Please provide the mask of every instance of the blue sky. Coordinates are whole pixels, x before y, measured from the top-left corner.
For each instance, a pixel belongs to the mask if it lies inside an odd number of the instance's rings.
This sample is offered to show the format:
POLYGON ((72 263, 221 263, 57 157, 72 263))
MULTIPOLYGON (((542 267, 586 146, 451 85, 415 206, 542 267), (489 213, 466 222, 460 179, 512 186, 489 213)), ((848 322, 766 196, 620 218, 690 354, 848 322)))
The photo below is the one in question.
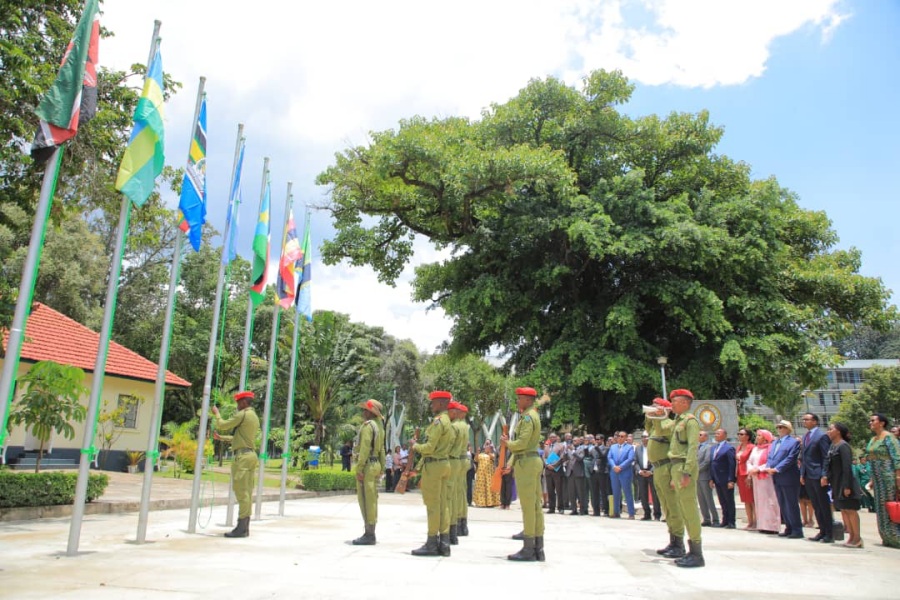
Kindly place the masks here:
MULTIPOLYGON (((167 163, 180 167, 185 161, 198 76, 208 77, 210 223, 222 230, 237 122, 244 123, 247 140, 240 252, 248 257, 264 155, 272 158, 273 240, 280 240, 286 182, 293 181, 298 222, 304 203, 323 204, 328 197, 313 181, 342 148, 368 142, 368 132, 394 128, 401 117, 464 115, 477 119, 481 108, 510 99, 533 77, 557 76, 574 85, 593 68, 621 68, 638 86, 625 111, 632 115, 709 109, 712 121, 726 130, 718 152, 751 164, 755 177, 773 176, 798 195, 801 207, 826 211, 840 238, 839 248, 856 247, 863 252, 862 274, 881 277, 889 288, 900 291, 900 277, 892 263, 900 248, 893 228, 898 219, 900 90, 895 71, 900 62, 900 2, 853 0, 578 0, 463 0, 423 3, 416 0, 348 0, 338 3, 292 3, 258 0, 251 11, 239 0, 161 0, 137 5, 129 0, 104 0, 102 23, 117 35, 101 44, 101 64, 117 69, 145 60, 154 18, 161 19, 164 69, 185 86, 167 105, 167 163)), ((410 302, 411 266, 394 289, 377 283, 370 269, 316 265, 313 286, 313 308, 338 310, 430 351, 446 337, 451 323, 440 313, 410 302)), ((333 233, 326 214, 313 214, 313 245, 333 233)), ((428 262, 440 257, 425 241, 417 245, 416 262, 428 262)))

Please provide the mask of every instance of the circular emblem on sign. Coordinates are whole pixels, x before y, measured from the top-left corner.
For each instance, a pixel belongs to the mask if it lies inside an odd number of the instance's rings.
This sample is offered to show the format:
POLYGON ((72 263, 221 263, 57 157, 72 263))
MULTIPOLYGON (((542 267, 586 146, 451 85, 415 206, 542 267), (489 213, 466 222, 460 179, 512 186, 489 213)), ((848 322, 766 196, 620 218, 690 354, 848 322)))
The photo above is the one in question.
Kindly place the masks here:
POLYGON ((700 422, 704 429, 709 429, 718 428, 722 418, 720 410, 715 406, 711 404, 702 404, 698 406, 695 415, 700 422))

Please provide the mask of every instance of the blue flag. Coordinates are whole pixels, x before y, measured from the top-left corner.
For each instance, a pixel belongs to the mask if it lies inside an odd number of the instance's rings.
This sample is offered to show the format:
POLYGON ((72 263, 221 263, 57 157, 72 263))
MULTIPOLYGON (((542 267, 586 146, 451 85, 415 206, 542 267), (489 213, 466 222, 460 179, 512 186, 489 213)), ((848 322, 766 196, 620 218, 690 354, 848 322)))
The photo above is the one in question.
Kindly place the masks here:
POLYGON ((242 199, 241 177, 245 146, 243 139, 241 143, 238 161, 235 169, 234 178, 232 183, 226 220, 224 244, 222 256, 222 261, 224 265, 228 265, 237 255, 236 248, 236 240, 238 236, 238 220, 239 209, 242 199))
POLYGON ((191 143, 187 164, 183 180, 179 206, 179 228, 187 234, 191 244, 195 251, 199 251, 202 238, 202 228, 206 220, 206 106, 206 98, 204 94, 191 143))
POLYGON ((310 218, 308 214, 307 219, 304 241, 302 246, 303 258, 302 274, 301 274, 297 292, 297 310, 300 314, 304 315, 307 321, 312 321, 311 292, 311 259, 310 236, 310 218))

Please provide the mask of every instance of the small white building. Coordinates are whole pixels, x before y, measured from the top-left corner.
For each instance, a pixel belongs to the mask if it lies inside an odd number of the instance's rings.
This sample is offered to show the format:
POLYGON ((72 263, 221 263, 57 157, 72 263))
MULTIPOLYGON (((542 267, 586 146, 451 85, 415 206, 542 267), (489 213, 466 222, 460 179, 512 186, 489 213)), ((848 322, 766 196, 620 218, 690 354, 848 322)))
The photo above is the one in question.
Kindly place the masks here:
MULTIPOLYGON (((151 418, 158 365, 115 342, 110 342, 99 411, 98 415, 116 408, 124 403, 133 405, 124 418, 124 426, 116 430, 117 437, 103 466, 110 470, 124 470, 124 450, 146 450, 151 426, 151 418), (139 404, 129 403, 127 399, 136 397, 144 400, 139 404)), ((85 371, 85 388, 91 389, 94 379, 93 371, 99 346, 99 334, 41 303, 35 303, 26 323, 25 334, 17 377, 21 377, 37 362, 47 360, 78 367, 85 371)), ((71 440, 54 433, 45 448, 43 465, 64 467, 66 463, 78 465, 87 422, 73 423, 76 435, 71 440)), ((0 455, 5 463, 13 463, 39 448, 39 442, 22 425, 13 428, 0 455)), ((189 388, 191 383, 167 370, 166 375, 166 388, 189 388)), ((2 343, 5 356, 9 332, 4 332, 2 343)), ((98 449, 102 446, 96 438, 93 443, 98 449)), ((83 403, 86 407, 90 397, 84 397, 83 403)), ((15 398, 19 398, 20 392, 17 388, 15 398)), ((0 357, 0 370, 4 359, 0 357)))

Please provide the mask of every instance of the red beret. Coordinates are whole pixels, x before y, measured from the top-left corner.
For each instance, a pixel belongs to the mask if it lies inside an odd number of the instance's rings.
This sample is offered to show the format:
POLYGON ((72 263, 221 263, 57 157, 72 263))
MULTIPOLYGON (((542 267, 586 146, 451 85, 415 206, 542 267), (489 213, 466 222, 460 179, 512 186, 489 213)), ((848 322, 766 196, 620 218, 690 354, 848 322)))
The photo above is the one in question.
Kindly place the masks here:
POLYGON ((672 406, 671 402, 665 399, 658 397, 653 399, 653 404, 667 408, 672 408, 672 406))
POLYGON ((447 391, 442 391, 434 391, 429 394, 429 400, 442 399, 448 399, 448 400, 452 399, 452 394, 447 391))
POLYGON ((468 411, 468 410, 467 406, 461 403, 459 403, 459 410, 463 411, 461 412, 467 413, 468 411))
POLYGON ((680 396, 691 398, 693 401, 694 397, 691 391, 686 389, 677 389, 672 391, 669 395, 670 400, 680 396))
POLYGON ((252 391, 242 391, 234 394, 234 400, 237 401, 245 399, 253 399, 256 397, 252 391))
POLYGON ((461 405, 457 402, 453 400, 451 400, 448 404, 448 409, 451 410, 461 410, 461 405))
POLYGON ((520 387, 515 390, 516 395, 521 395, 535 397, 538 395, 535 389, 530 387, 520 387))

